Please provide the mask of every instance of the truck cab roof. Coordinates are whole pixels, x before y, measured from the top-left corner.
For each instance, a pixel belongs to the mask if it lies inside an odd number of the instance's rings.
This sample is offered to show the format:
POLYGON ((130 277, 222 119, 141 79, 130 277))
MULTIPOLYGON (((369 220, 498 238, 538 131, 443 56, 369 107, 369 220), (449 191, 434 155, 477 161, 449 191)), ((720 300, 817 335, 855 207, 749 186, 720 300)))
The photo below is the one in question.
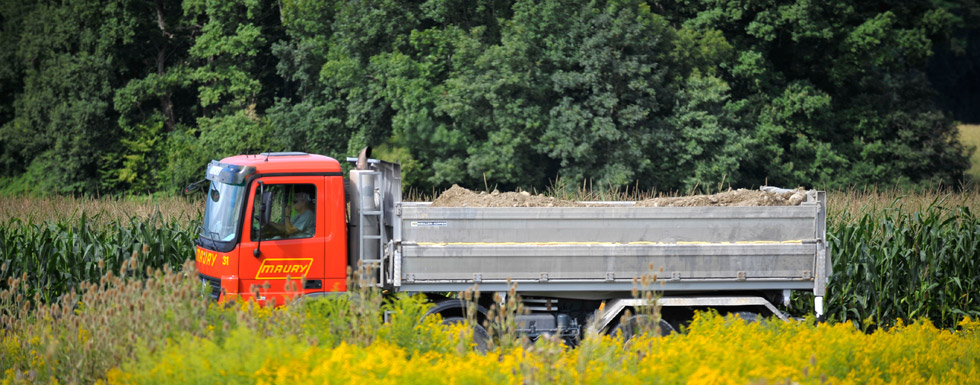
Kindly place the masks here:
POLYGON ((225 158, 221 160, 222 163, 254 167, 259 174, 280 173, 305 173, 342 172, 339 161, 327 156, 297 152, 273 152, 253 155, 239 155, 225 158))

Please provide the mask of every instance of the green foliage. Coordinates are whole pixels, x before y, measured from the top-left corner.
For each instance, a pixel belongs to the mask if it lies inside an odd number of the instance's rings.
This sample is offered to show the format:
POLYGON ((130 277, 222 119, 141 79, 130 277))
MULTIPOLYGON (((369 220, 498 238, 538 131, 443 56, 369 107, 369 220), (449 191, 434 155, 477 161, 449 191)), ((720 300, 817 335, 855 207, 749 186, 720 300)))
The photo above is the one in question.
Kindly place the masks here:
MULTIPOLYGON (((419 161, 415 160, 410 152, 409 148, 406 144, 398 145, 389 143, 385 143, 372 149, 372 157, 392 162, 399 163, 402 171, 402 179, 403 183, 409 186, 423 185, 420 175, 424 174, 423 170, 419 161)), ((400 138, 396 137, 392 138, 392 143, 404 143, 400 138)))
MULTIPOLYGON (((540 37, 545 48, 546 72, 540 75, 550 92, 542 96, 549 100, 540 109, 547 114, 542 123, 544 130, 532 148, 558 162, 566 176, 573 181, 595 178, 601 186, 623 186, 640 179, 646 187, 649 182, 661 183, 653 173, 665 171, 660 160, 674 155, 675 131, 667 128, 663 121, 678 87, 670 82, 669 72, 673 69, 664 54, 672 49, 673 32, 665 20, 640 4, 625 2, 609 2, 577 7, 569 4, 554 3, 556 13, 543 15, 531 10, 523 21, 520 11, 514 18, 526 23, 541 18, 557 30, 540 37)), ((521 42, 529 46, 538 44, 534 40, 521 42)))
POLYGON ((732 85, 731 100, 736 122, 749 132, 748 155, 741 164, 739 184, 770 184, 820 186, 825 188, 874 184, 928 185, 937 183, 954 184, 961 179, 965 165, 962 148, 952 136, 956 129, 933 104, 933 97, 924 81, 923 70, 936 42, 945 39, 956 20, 947 9, 925 1, 896 4, 800 3, 769 2, 741 5, 737 2, 677 3, 664 5, 668 18, 695 30, 719 29, 739 54, 733 67, 722 66, 721 77, 732 85))
POLYGON ((267 142, 269 128, 267 121, 257 117, 251 109, 246 109, 227 116, 210 118, 199 118, 199 125, 201 132, 198 143, 207 154, 213 154, 218 158, 243 153, 253 153, 261 151, 267 142))
MULTIPOLYGON (((674 174, 675 183, 666 185, 681 185, 689 189, 700 184, 708 186, 720 186, 726 181, 740 181, 739 167, 741 162, 746 156, 748 143, 736 125, 732 113, 728 107, 729 89, 727 83, 713 76, 704 76, 696 73, 689 77, 685 86, 678 94, 678 104, 669 122, 679 133, 679 148, 673 160, 681 172, 674 174)), ((668 174, 661 178, 670 178, 668 174)))
POLYGON ((127 54, 136 44, 133 38, 139 26, 136 8, 129 1, 115 1, 104 4, 65 3, 40 3, 31 8, 21 7, 18 11, 25 12, 11 22, 19 22, 20 35, 8 37, 17 41, 17 49, 12 58, 16 64, 14 71, 23 74, 23 84, 13 101, 13 118, 5 121, 0 129, 0 146, 5 164, 4 173, 8 176, 18 175, 35 162, 46 171, 40 180, 31 180, 27 183, 42 183, 56 188, 49 192, 72 193, 98 190, 102 144, 114 142, 119 137, 114 127, 116 115, 109 102, 114 88, 120 86, 133 62, 127 54))
MULTIPOLYGON (((19 37, 23 32, 23 18, 29 14, 36 4, 32 2, 23 2, 5 1, 0 3, 0 127, 11 120, 15 112, 14 106, 15 96, 23 90, 24 64, 17 57, 19 37)), ((0 145, 0 163, 6 168, 11 166, 15 159, 11 159, 4 149, 0 145)), ((0 176, 7 176, 15 169, 0 174, 0 176)))
MULTIPOLYGON (((545 1, 505 0, 400 2, 388 0, 323 2, 307 0, 189 0, 178 3, 119 0, 101 3, 0 1, 0 95, 0 173, 6 193, 64 193, 175 192, 184 184, 199 179, 206 161, 242 152, 297 150, 344 157, 369 144, 414 162, 406 182, 423 192, 452 185, 543 188, 558 176, 576 185, 587 180, 604 188, 635 187, 686 192, 705 185, 804 185, 824 188, 876 184, 922 186, 959 183, 969 162, 950 118, 935 105, 934 78, 926 79, 925 69, 954 62, 948 55, 975 56, 975 5, 920 0, 900 3, 810 2, 669 1, 653 4, 633 0, 545 1)), ((970 66, 955 67, 962 78, 970 66)))
MULTIPOLYGON (((160 158, 164 153, 165 138, 164 133, 164 117, 158 117, 154 120, 148 120, 133 127, 126 127, 126 137, 119 140, 124 149, 113 156, 122 156, 122 169, 115 170, 118 174, 117 181, 128 185, 130 191, 151 191, 157 188, 152 182, 158 180, 158 174, 162 171, 156 166, 160 163, 160 158)), ((112 162, 111 158, 105 161, 112 162)))
POLYGON ((826 122, 827 118, 832 115, 831 97, 810 84, 793 82, 761 112, 759 124, 749 147, 758 157, 754 160, 763 173, 779 183, 792 186, 814 184, 822 186, 831 182, 835 172, 845 168, 847 160, 838 154, 835 146, 830 143, 830 127, 814 126, 813 122, 826 122))
MULTIPOLYGON (((445 186, 453 183, 482 184, 484 179, 503 186, 541 186, 557 169, 573 181, 595 178, 603 185, 621 186, 641 178, 646 186, 662 183, 672 187, 673 182, 657 180, 656 176, 680 173, 664 164, 682 148, 672 143, 673 129, 664 122, 685 73, 702 67, 707 73, 729 52, 719 34, 688 32, 682 42, 664 20, 637 3, 623 2, 582 4, 553 1, 537 4, 519 2, 511 7, 513 18, 504 24, 485 15, 506 12, 507 8, 498 3, 455 4, 427 2, 420 23, 430 25, 392 38, 366 61, 361 47, 342 48, 348 41, 339 39, 320 75, 323 83, 339 83, 339 93, 327 106, 344 105, 351 136, 349 151, 364 144, 388 142, 408 150, 419 165, 416 187, 445 186), (441 23, 452 8, 468 16, 465 20, 441 23), (674 73, 672 61, 689 57, 697 58, 674 73), (659 152, 664 161, 656 162, 646 158, 659 152)), ((410 26, 414 19, 409 18, 396 28, 410 26)), ((364 32, 370 36, 383 28, 364 32)), ((344 13, 348 6, 340 6, 338 12, 344 13)))
POLYGON ((201 165, 206 164, 212 159, 217 158, 211 149, 204 147, 198 139, 198 129, 179 126, 176 130, 167 134, 164 153, 167 167, 162 171, 161 178, 158 182, 160 186, 168 186, 161 191, 172 191, 187 185, 192 182, 204 179, 201 173, 201 165))
POLYGON ((971 181, 977 184, 980 184, 980 152, 977 151, 980 149, 980 125, 962 125, 958 127, 959 133, 959 139, 964 146, 966 146, 971 155, 970 160, 971 167, 967 170, 967 174, 971 179, 971 181))
POLYGON ((256 25, 255 21, 271 10, 259 1, 232 1, 190 0, 183 3, 184 14, 201 24, 200 30, 188 52, 191 58, 200 60, 200 64, 189 74, 198 84, 198 94, 201 106, 207 110, 225 107, 235 110, 240 110, 257 103, 262 86, 256 72, 261 70, 256 61, 264 47, 268 44, 261 25, 256 25))
POLYGON ((12 195, 51 196, 62 190, 57 180, 50 178, 49 174, 56 170, 52 165, 57 162, 57 158, 53 152, 46 152, 39 155, 29 164, 24 172, 18 175, 11 177, 3 178, 3 186, 0 190, 4 193, 12 195))

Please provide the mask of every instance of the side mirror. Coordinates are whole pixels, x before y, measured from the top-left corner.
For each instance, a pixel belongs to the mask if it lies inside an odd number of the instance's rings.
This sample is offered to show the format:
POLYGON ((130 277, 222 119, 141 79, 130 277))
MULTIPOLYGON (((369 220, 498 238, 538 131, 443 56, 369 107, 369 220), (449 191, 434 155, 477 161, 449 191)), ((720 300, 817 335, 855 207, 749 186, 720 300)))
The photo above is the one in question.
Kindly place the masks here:
POLYGON ((192 183, 187 186, 183 189, 183 194, 185 195, 189 195, 194 192, 201 188, 202 184, 207 181, 206 179, 202 179, 202 180, 195 182, 192 183))
POLYGON ((260 215, 259 222, 260 226, 264 226, 268 224, 270 220, 272 207, 272 192, 271 191, 267 192, 261 192, 260 215))

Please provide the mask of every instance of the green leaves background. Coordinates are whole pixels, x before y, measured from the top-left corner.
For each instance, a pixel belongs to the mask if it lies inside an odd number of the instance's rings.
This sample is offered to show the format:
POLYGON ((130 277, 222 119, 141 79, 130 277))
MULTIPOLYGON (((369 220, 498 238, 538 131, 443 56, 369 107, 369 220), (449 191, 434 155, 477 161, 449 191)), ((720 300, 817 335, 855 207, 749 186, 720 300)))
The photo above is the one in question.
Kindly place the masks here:
POLYGON ((314 152, 342 158, 369 144, 378 148, 376 155, 405 163, 407 184, 424 192, 458 183, 470 187, 543 189, 559 177, 573 187, 585 181, 602 188, 632 187, 683 192, 703 186, 770 184, 827 188, 870 185, 928 186, 961 183, 970 150, 957 142, 951 113, 938 107, 933 78, 948 88, 951 75, 936 69, 958 51, 959 75, 971 62, 979 8, 971 2, 670 1, 651 3, 627 0, 579 1, 556 0, 426 1, 186 0, 182 2, 110 0, 31 3, 1 1, 0 78, 0 179, 5 193, 172 193, 199 176, 207 160, 247 152, 290 150, 314 152))

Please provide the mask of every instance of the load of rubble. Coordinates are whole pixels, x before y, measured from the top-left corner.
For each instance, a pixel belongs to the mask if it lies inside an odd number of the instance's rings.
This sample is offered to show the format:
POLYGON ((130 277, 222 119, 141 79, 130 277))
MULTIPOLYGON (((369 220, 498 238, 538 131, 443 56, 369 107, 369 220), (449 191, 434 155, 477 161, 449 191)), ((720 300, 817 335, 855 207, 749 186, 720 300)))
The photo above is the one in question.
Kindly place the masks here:
MULTIPOLYGON (((635 202, 633 207, 694 207, 717 206, 792 206, 799 205, 806 200, 806 190, 799 188, 793 190, 776 188, 766 186, 758 190, 739 189, 726 191, 708 195, 699 195, 672 197, 658 197, 635 202)), ((432 207, 576 207, 605 206, 601 204, 558 199, 541 194, 535 195, 525 191, 517 192, 475 192, 454 184, 432 202, 432 207)))

